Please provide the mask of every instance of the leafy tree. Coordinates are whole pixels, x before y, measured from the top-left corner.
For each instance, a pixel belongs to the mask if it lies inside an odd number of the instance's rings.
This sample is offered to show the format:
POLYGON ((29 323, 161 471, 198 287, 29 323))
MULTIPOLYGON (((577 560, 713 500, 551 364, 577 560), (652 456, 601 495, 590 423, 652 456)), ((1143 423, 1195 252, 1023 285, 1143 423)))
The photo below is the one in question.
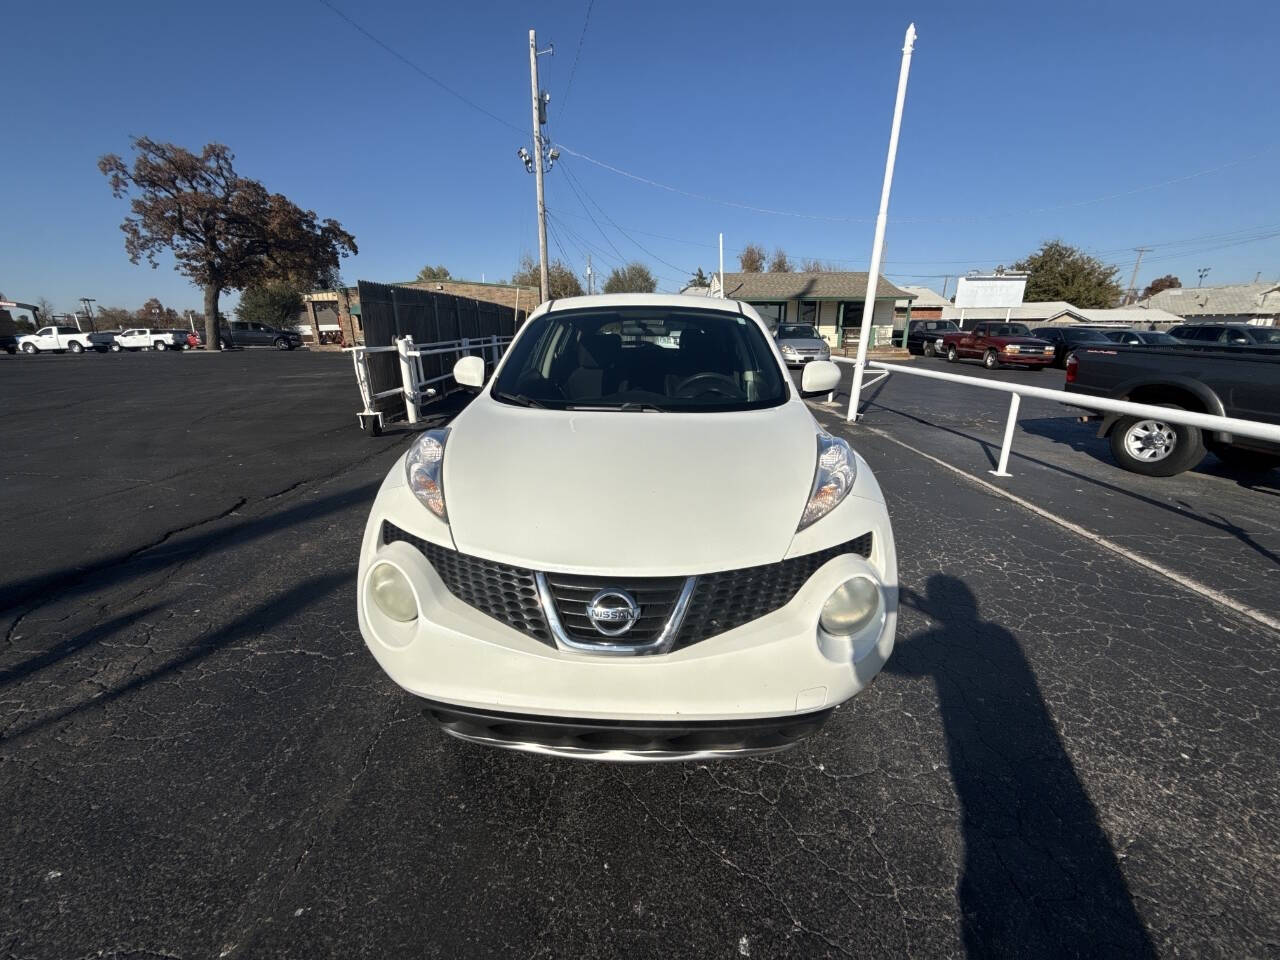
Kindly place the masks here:
POLYGON ((327 269, 336 268, 342 256, 358 253, 354 238, 334 219, 317 220, 315 212, 301 209, 281 194, 269 193, 261 183, 238 175, 233 166, 234 157, 226 146, 210 142, 198 155, 173 144, 140 137, 133 139, 135 153, 132 169, 115 153, 102 156, 97 166, 108 178, 114 197, 129 197, 131 214, 122 224, 127 253, 134 264, 145 258, 155 268, 161 251, 170 250, 176 261, 175 268, 203 288, 207 344, 212 348, 221 342, 217 331, 218 301, 223 290, 240 290, 272 280, 288 280, 299 286, 314 284, 327 269))
MULTIPOLYGON (((549 296, 554 299, 583 295, 583 288, 577 276, 558 259, 548 264, 549 284, 549 296)), ((512 277, 512 283, 521 286, 530 286, 536 289, 540 289, 540 278, 539 263, 526 253, 521 259, 518 267, 512 277)))
POLYGON ((793 272, 793 266, 783 248, 777 248, 770 258, 768 266, 769 272, 793 272))
POLYGON ((687 285, 690 286, 704 287, 709 286, 709 280, 701 267, 698 267, 696 271, 690 278, 687 285))
POLYGON ((1031 301, 1063 300, 1084 308, 1113 307, 1123 292, 1116 280, 1117 268, 1059 240, 1044 242, 1040 249, 1014 264, 1014 269, 1029 272, 1024 299, 1031 301))
POLYGON ((137 321, 151 327, 168 325, 178 320, 178 313, 171 308, 166 308, 159 299, 154 297, 147 300, 142 307, 137 310, 135 316, 137 321))
POLYGON ((764 270, 766 256, 763 247, 758 244, 752 242, 746 244, 739 253, 739 264, 742 272, 758 273, 764 270))
POLYGON ((237 317, 243 321, 258 322, 280 329, 287 329, 295 327, 304 304, 301 293, 290 284, 282 281, 272 281, 264 284, 249 286, 244 291, 235 311, 237 317))
POLYGON ((656 290, 657 282, 650 270, 644 264, 634 261, 612 270, 604 283, 603 292, 607 294, 618 293, 652 293, 656 290))
POLYGON ((1158 278, 1149 283, 1146 288, 1142 291, 1140 299, 1146 299, 1166 289, 1176 289, 1182 287, 1181 281, 1177 276, 1170 274, 1158 278))
POLYGON ((427 264, 418 272, 417 279, 418 282, 423 282, 443 280, 447 280, 451 278, 451 274, 448 268, 443 265, 432 266, 427 264))

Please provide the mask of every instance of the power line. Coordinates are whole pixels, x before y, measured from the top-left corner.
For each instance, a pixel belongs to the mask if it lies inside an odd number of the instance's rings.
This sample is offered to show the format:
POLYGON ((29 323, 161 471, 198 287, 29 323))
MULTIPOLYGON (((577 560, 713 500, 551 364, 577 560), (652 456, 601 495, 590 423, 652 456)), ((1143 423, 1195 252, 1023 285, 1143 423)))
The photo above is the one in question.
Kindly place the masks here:
POLYGON ((366 29, 328 0, 317 0, 324 6, 369 40, 416 73, 468 106, 493 120, 511 129, 523 134, 523 129, 497 115, 446 84, 400 53, 366 29))
POLYGON ((575 75, 588 27, 593 6, 595 0, 588 0, 583 26, 573 61, 571 67, 560 112, 562 117, 566 110, 575 75))

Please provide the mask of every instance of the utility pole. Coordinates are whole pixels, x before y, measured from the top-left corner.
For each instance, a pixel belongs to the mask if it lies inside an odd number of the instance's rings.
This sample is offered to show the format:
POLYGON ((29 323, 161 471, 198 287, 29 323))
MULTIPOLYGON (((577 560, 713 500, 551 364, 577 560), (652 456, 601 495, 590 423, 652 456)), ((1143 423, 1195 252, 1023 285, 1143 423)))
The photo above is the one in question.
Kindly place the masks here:
POLYGON ((720 299, 726 298, 724 272, 724 255, 723 232, 719 232, 719 257, 720 291, 720 299))
POLYGON ((1197 288, 1201 287, 1204 278, 1208 275, 1211 270, 1210 267, 1197 268, 1198 278, 1197 288))
POLYGON ((900 70, 879 208, 877 217, 860 329, 858 349, 854 367, 849 406, 846 417, 847 422, 856 420, 865 366, 882 258, 887 222, 887 217, 902 116, 916 32, 912 22, 905 33, 900 70))
POLYGON ((531 29, 529 33, 529 43, 533 144, 533 162, 535 174, 540 268, 540 292, 542 301, 549 299, 549 281, 543 163, 543 142, 541 127, 545 121, 545 103, 539 89, 537 59, 539 55, 535 30, 531 29))
POLYGON ((94 320, 94 316, 92 304, 96 302, 95 298, 82 297, 80 300, 84 306, 90 325, 92 331, 96 332, 96 325, 94 320))
POLYGON ((593 286, 593 274, 592 267, 591 256, 588 252, 586 268, 587 288, 588 295, 593 295, 594 291, 593 286))
POLYGON ((942 290, 942 298, 946 300, 948 287, 951 276, 946 274, 944 277, 944 282, 942 290))
POLYGON ((1134 248, 1137 253, 1137 259, 1133 269, 1129 286, 1123 303, 1127 304, 1136 300, 1136 282, 1142 258, 1145 252, 1149 252, 1152 248, 1139 246, 1138 248, 1134 248))

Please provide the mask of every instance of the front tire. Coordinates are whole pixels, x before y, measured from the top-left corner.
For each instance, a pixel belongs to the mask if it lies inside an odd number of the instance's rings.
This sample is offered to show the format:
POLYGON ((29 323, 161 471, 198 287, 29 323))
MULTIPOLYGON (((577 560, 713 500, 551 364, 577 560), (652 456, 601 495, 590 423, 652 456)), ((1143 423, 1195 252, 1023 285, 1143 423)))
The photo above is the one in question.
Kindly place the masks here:
POLYGON ((932 343, 925 343, 922 349, 923 355, 928 358, 932 358, 936 356, 936 345, 932 343))
POLYGON ((946 352, 946 358, 948 362, 954 363, 958 361, 958 351, 954 345, 948 345, 946 352))
POLYGON ((998 355, 996 351, 992 349, 988 349, 984 354, 983 359, 983 366, 989 370, 994 370, 998 369, 1000 365, 998 355))
POLYGON ((284 338, 278 338, 275 342, 275 346, 277 350, 282 351, 290 349, 288 341, 284 338))
MULTIPOLYGON (((1160 477, 1174 476, 1194 467, 1203 459, 1206 451, 1202 432, 1199 428, 1174 424, 1153 418, 1127 416, 1119 419, 1112 428, 1109 439, 1112 454, 1122 468, 1145 476, 1160 477)), ((1177 406, 1164 404, 1172 409, 1183 409, 1177 406)))
POLYGON ((34 355, 40 352, 38 347, 31 343, 25 343, 22 347, 23 352, 29 355, 34 355))
POLYGON ((112 343, 109 349, 112 352, 122 352, 124 348, 118 343, 112 343))

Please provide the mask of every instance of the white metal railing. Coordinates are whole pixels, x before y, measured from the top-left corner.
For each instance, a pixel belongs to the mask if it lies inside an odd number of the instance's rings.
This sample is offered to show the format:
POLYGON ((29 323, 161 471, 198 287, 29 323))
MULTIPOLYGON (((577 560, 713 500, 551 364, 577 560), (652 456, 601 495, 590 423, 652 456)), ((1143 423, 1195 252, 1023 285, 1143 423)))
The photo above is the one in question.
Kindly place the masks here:
POLYGON ((416 345, 411 336, 400 337, 391 345, 374 347, 360 346, 345 348, 352 356, 356 379, 363 405, 357 416, 362 427, 376 424, 375 434, 383 427, 383 414, 373 408, 374 401, 398 395, 404 398, 406 420, 415 425, 421 417, 420 405, 438 393, 432 385, 453 377, 451 369, 434 377, 427 377, 422 366, 422 358, 434 356, 468 356, 477 352, 496 365, 505 347, 513 338, 494 335, 480 338, 467 338, 416 345), (401 385, 374 393, 367 358, 370 353, 394 353, 398 354, 401 385))
MULTIPOLYGON (((1125 415, 1143 417, 1280 444, 1280 425, 1129 401, 1116 400, 1059 390, 986 379, 869 360, 867 366, 884 371, 886 376, 893 373, 951 382, 1011 394, 998 468, 992 474, 1003 477, 1011 476, 1007 470, 1009 455, 1022 396, 1054 401, 1066 405, 1125 415)), ((854 363, 846 358, 832 358, 841 363, 854 363)), ((852 420, 854 412, 852 398, 848 419, 852 420)))

